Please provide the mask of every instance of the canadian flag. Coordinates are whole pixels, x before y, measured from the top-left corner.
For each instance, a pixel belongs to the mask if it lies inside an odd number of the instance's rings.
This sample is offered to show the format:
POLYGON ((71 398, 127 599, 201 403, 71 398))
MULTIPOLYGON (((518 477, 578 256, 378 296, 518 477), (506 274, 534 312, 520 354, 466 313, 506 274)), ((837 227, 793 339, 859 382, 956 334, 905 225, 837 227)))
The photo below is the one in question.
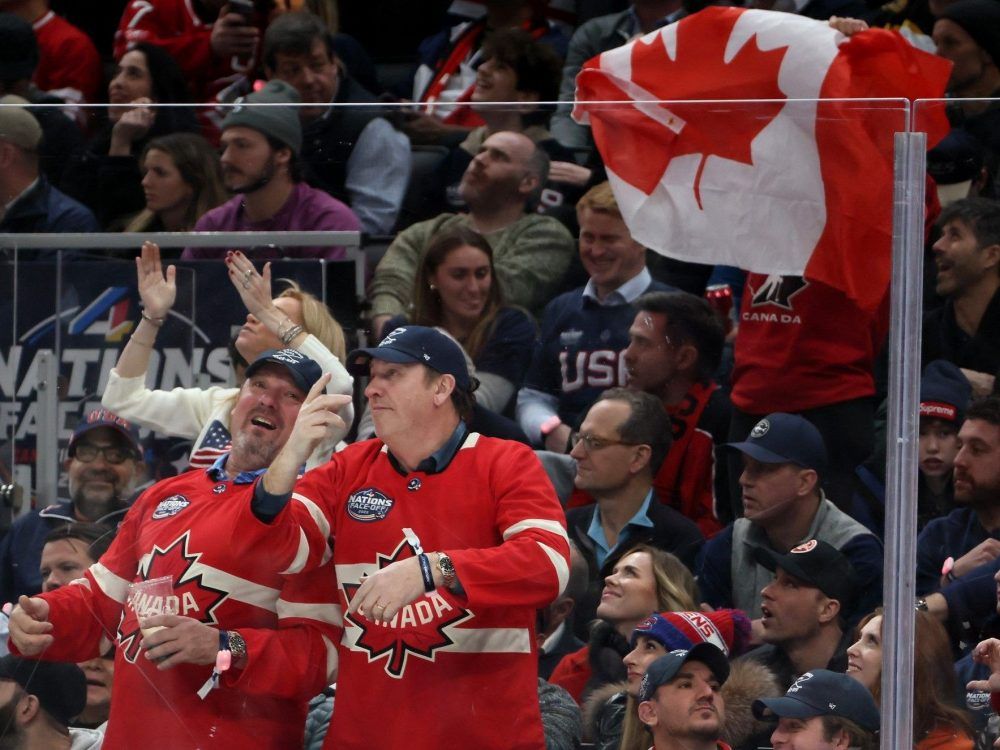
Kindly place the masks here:
MULTIPOLYGON (((588 61, 578 76, 574 119, 590 124, 624 218, 634 238, 659 253, 683 260, 731 265, 766 274, 804 275, 842 290, 864 308, 874 308, 884 296, 890 276, 893 187, 893 136, 907 128, 907 100, 942 97, 952 64, 912 47, 897 33, 873 28, 848 38, 822 22, 783 12, 711 7, 588 61)), ((948 123, 940 107, 919 122, 931 147, 947 133, 948 123)))

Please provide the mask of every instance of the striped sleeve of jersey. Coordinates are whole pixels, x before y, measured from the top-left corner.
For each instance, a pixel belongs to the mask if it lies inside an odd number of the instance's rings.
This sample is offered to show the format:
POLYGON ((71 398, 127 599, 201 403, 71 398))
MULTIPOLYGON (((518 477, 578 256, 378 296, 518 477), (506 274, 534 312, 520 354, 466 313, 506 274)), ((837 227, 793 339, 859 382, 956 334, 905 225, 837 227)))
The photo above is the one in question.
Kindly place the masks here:
POLYGON ((237 688, 246 693, 273 697, 308 699, 336 680, 338 660, 336 646, 342 624, 342 614, 337 598, 336 580, 332 561, 304 573, 286 576, 277 604, 278 628, 238 628, 246 643, 248 660, 244 670, 232 670, 224 674, 223 683, 237 688))
POLYGON ((133 581, 138 564, 136 549, 138 528, 147 504, 148 490, 133 505, 126 514, 115 538, 107 552, 87 570, 83 579, 49 593, 41 595, 50 605, 49 620, 53 626, 54 644, 42 655, 46 660, 79 662, 98 655, 100 635, 104 635, 114 642, 129 584, 133 581))
POLYGON ((298 479, 289 502, 273 522, 274 527, 294 528, 299 537, 299 549, 294 561, 286 573, 302 572, 327 563, 332 557, 332 524, 330 503, 323 500, 328 494, 336 493, 342 479, 343 472, 339 454, 335 454, 330 461, 307 472, 298 479))
POLYGON ((492 465, 490 481, 495 503, 495 524, 503 542, 496 547, 445 551, 451 558, 459 581, 470 606, 487 607, 515 604, 542 607, 553 601, 565 588, 569 574, 569 551, 564 512, 536 456, 527 446, 506 442, 492 465))

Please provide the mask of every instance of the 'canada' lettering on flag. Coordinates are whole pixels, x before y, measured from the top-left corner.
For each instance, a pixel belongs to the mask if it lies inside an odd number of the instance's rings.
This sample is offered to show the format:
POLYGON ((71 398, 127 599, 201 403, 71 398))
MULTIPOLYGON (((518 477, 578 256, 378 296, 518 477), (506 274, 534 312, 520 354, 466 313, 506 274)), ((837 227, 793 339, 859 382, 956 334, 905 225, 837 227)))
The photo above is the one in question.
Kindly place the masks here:
MULTIPOLYGON (((578 76, 574 119, 590 124, 623 216, 635 240, 662 254, 694 262, 727 264, 767 274, 803 275, 842 290, 863 308, 875 308, 883 298, 890 278, 894 133, 905 130, 907 100, 943 97, 951 63, 912 47, 897 33, 874 28, 848 38, 825 23, 783 12, 712 7, 589 60, 578 76)), ((948 123, 941 108, 921 122, 931 147, 947 133, 948 123)))

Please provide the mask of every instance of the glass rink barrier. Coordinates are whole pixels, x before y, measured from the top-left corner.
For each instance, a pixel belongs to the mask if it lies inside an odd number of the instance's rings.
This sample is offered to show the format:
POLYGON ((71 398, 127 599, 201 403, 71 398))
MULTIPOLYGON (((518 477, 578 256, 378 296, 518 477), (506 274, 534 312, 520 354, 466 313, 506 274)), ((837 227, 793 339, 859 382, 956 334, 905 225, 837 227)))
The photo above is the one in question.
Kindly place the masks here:
MULTIPOLYGON (((862 734, 880 728, 881 747, 911 747, 937 730, 985 741, 996 724, 987 691, 967 691, 953 659, 970 651, 997 593, 936 593, 965 580, 967 548, 950 554, 958 582, 918 555, 918 532, 965 494, 941 463, 920 464, 922 320, 935 314, 936 335, 956 337, 950 305, 967 265, 937 240, 980 214, 948 213, 950 201, 996 197, 995 155, 985 147, 980 172, 949 150, 962 100, 919 100, 917 94, 854 98, 803 57, 800 42, 758 41, 730 51, 712 41, 726 86, 660 86, 647 67, 686 64, 690 41, 667 34, 583 66, 573 103, 540 96, 515 102, 490 65, 461 102, 294 104, 287 85, 248 86, 227 104, 0 105, 5 210, 0 223, 0 441, 0 597, 18 606, 8 624, 33 680, 63 687, 53 708, 76 733, 105 732, 107 747, 438 748, 446 742, 496 749, 602 742, 607 727, 586 725, 580 709, 595 684, 626 683, 619 731, 645 749, 658 742, 671 715, 669 658, 640 678, 655 657, 710 639, 730 661, 754 658, 773 674, 755 697, 773 698, 851 663, 862 734), (862 626, 882 653, 847 659, 862 626), (768 86, 741 76, 754 66, 774 73, 768 86), (921 705, 931 674, 940 698, 921 705), (82 701, 75 664, 92 680, 82 701)), ((701 729, 734 747, 768 747, 780 706, 758 724, 715 662, 699 672, 714 710, 701 729)), ((976 396, 991 389, 996 346, 983 327, 980 363, 957 361, 976 396)), ((993 99, 963 111, 969 117, 997 111, 993 99)), ((11 717, 2 732, 34 731, 11 717)))

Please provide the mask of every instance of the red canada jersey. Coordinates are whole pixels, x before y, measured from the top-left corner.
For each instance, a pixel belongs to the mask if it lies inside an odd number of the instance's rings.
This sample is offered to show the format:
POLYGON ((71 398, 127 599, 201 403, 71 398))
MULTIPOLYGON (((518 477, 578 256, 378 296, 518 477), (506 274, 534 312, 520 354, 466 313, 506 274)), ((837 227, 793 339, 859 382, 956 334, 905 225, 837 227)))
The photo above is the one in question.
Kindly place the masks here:
POLYGON ((190 0, 130 0, 124 11, 115 35, 114 56, 117 61, 136 43, 145 42, 164 48, 177 62, 185 74, 191 94, 196 102, 211 102, 222 89, 233 83, 243 74, 253 69, 254 62, 219 58, 213 53, 210 42, 212 25, 202 20, 195 11, 190 0))
POLYGON ((768 414, 776 411, 797 412, 874 395, 873 365, 888 330, 888 293, 876 312, 862 311, 842 293, 828 286, 796 276, 783 276, 748 273, 742 300, 730 399, 736 407, 749 414, 768 414))
POLYGON ((336 670, 336 642, 339 613, 333 602, 336 592, 332 563, 316 564, 305 573, 308 561, 300 553, 300 538, 289 529, 260 522, 249 509, 254 485, 212 480, 206 472, 194 471, 154 484, 131 507, 109 551, 87 571, 85 579, 42 596, 49 602, 55 643, 42 654, 44 659, 79 662, 97 656, 102 635, 117 641, 113 697, 104 747, 111 750, 156 747, 174 750, 247 747, 301 749, 308 700, 330 683, 336 670), (196 693, 212 673, 212 665, 183 664, 161 672, 140 647, 141 636, 133 610, 125 604, 130 582, 171 576, 178 613, 221 629, 238 630, 247 643, 248 663, 244 669, 225 672, 219 687, 202 699, 196 693))
POLYGON ((322 511, 324 528, 310 528, 299 508, 278 518, 302 523, 308 537, 319 543, 332 534, 340 602, 344 612, 335 710, 324 747, 339 750, 367 750, 378 747, 436 750, 447 747, 507 750, 537 750, 544 747, 537 695, 537 650, 534 631, 536 609, 551 603, 568 580, 568 549, 564 513, 536 456, 525 446, 472 433, 441 473, 398 472, 380 440, 355 444, 305 475, 297 484, 293 498, 307 509, 322 511), (440 588, 413 601, 384 626, 346 611, 364 576, 415 554, 405 535, 404 528, 417 537, 424 552, 445 551, 452 559, 462 594, 440 588))
POLYGON ((70 103, 95 102, 100 99, 103 74, 99 53, 89 37, 79 29, 50 10, 32 24, 39 47, 39 62, 32 80, 38 88, 50 92, 70 103))

